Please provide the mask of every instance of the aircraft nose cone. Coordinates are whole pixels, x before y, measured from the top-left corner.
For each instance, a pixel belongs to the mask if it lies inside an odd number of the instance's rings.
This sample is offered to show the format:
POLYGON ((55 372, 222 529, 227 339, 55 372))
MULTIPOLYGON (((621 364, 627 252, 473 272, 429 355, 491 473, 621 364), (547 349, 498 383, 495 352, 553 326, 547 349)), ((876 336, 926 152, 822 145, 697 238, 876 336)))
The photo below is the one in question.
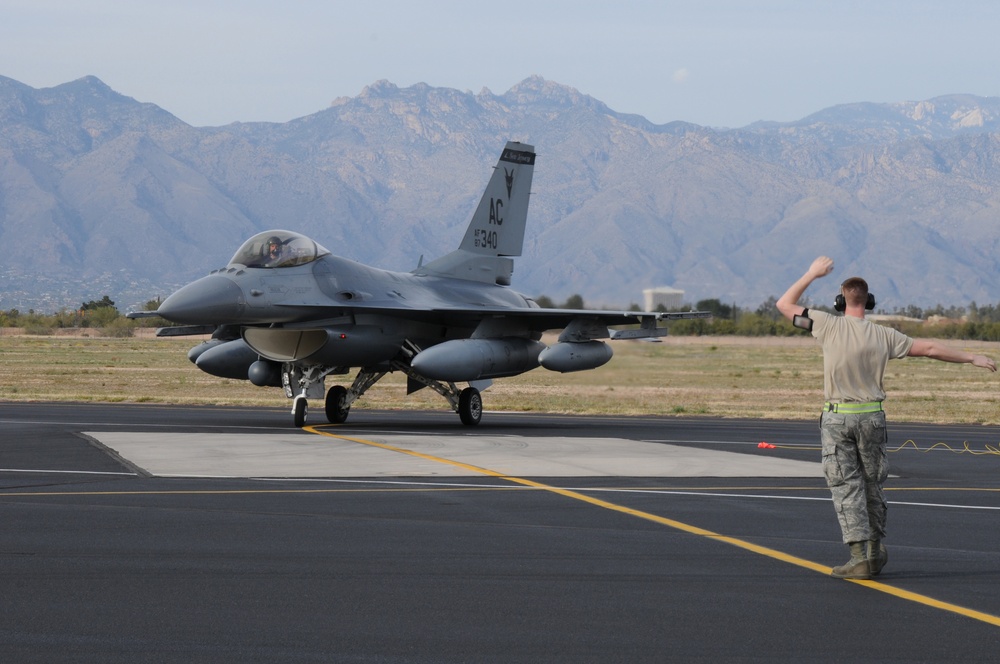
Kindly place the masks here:
POLYGON ((160 316, 175 323, 198 325, 211 324, 220 324, 238 321, 245 307, 245 300, 242 289, 228 277, 210 275, 185 286, 168 297, 161 303, 157 311, 160 316))

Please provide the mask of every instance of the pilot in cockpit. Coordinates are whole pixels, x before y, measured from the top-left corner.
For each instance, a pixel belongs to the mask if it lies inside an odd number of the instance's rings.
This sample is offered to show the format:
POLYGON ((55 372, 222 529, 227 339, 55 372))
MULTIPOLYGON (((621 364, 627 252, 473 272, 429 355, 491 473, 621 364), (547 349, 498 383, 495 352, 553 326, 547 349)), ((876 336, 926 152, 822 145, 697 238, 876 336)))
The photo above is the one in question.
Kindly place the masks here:
POLYGON ((257 234, 244 243, 229 262, 230 265, 238 265, 251 268, 283 268, 307 264, 322 256, 329 255, 329 251, 304 236, 287 231, 272 231, 257 234))
POLYGON ((282 254, 283 245, 281 239, 276 236, 272 236, 267 240, 266 247, 266 254, 265 265, 269 267, 274 267, 279 265, 283 259, 282 254))

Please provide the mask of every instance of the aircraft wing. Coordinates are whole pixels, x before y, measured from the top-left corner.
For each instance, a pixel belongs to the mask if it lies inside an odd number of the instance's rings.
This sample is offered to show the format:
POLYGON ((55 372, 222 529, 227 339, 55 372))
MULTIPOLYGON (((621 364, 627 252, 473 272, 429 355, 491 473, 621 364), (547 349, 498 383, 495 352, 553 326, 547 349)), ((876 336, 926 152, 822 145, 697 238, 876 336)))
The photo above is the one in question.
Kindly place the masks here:
MULTIPOLYGON (((405 304, 373 303, 356 303, 346 306, 317 306, 313 308, 314 313, 301 322, 284 324, 289 328, 313 328, 338 319, 372 315, 478 329, 477 336, 525 336, 550 330, 563 330, 559 341, 584 341, 598 339, 624 340, 666 336, 667 329, 658 325, 661 321, 684 319, 702 319, 711 317, 710 312, 654 312, 581 310, 471 305, 416 307, 405 304), (623 326, 627 329, 609 329, 623 326)), ((175 336, 211 333, 215 325, 188 325, 159 328, 157 336, 175 336)), ((228 325, 229 321, 220 320, 216 325, 228 325)), ((129 313, 130 318, 141 316, 129 313)))
POLYGON ((667 335, 667 328, 658 326, 659 321, 711 318, 711 312, 648 312, 556 309, 536 308, 449 308, 433 309, 435 313, 451 318, 458 317, 479 319, 480 336, 500 336, 518 331, 543 332, 550 330, 563 330, 558 341, 584 341, 600 339, 620 340, 653 338, 667 335), (625 329, 610 329, 621 326, 631 326, 625 329))

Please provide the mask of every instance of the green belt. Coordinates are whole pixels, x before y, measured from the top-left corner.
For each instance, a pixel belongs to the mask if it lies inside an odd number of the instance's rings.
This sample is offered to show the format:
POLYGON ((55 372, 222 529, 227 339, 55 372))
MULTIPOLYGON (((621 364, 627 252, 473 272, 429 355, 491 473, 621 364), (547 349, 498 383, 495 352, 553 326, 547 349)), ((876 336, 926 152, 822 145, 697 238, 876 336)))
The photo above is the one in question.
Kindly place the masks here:
POLYGON ((854 414, 878 412, 883 410, 882 406, 882 402, 876 401, 877 402, 857 403, 835 403, 825 402, 823 412, 828 412, 854 414))

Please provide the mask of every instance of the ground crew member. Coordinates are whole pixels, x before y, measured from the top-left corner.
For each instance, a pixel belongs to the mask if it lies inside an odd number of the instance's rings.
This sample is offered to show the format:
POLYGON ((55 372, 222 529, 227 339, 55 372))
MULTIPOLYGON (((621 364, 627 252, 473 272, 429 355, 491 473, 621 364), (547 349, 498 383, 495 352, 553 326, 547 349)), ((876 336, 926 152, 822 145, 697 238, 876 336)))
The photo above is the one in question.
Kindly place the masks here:
POLYGON ((806 272, 777 302, 778 310, 796 326, 809 330, 820 341, 823 350, 825 403, 821 420, 821 437, 824 473, 832 495, 844 542, 850 546, 851 558, 846 564, 832 568, 832 577, 848 579, 868 579, 880 572, 889 558, 883 541, 886 533, 886 506, 882 486, 888 474, 886 425, 882 403, 885 397, 883 378, 888 360, 906 357, 927 357, 952 363, 967 363, 996 372, 996 362, 991 358, 951 348, 935 340, 913 339, 891 328, 871 323, 865 319, 865 311, 874 309, 875 301, 864 279, 855 276, 843 282, 834 306, 843 316, 806 309, 797 303, 812 282, 831 273, 834 267, 833 259, 821 255, 814 261, 806 272))

